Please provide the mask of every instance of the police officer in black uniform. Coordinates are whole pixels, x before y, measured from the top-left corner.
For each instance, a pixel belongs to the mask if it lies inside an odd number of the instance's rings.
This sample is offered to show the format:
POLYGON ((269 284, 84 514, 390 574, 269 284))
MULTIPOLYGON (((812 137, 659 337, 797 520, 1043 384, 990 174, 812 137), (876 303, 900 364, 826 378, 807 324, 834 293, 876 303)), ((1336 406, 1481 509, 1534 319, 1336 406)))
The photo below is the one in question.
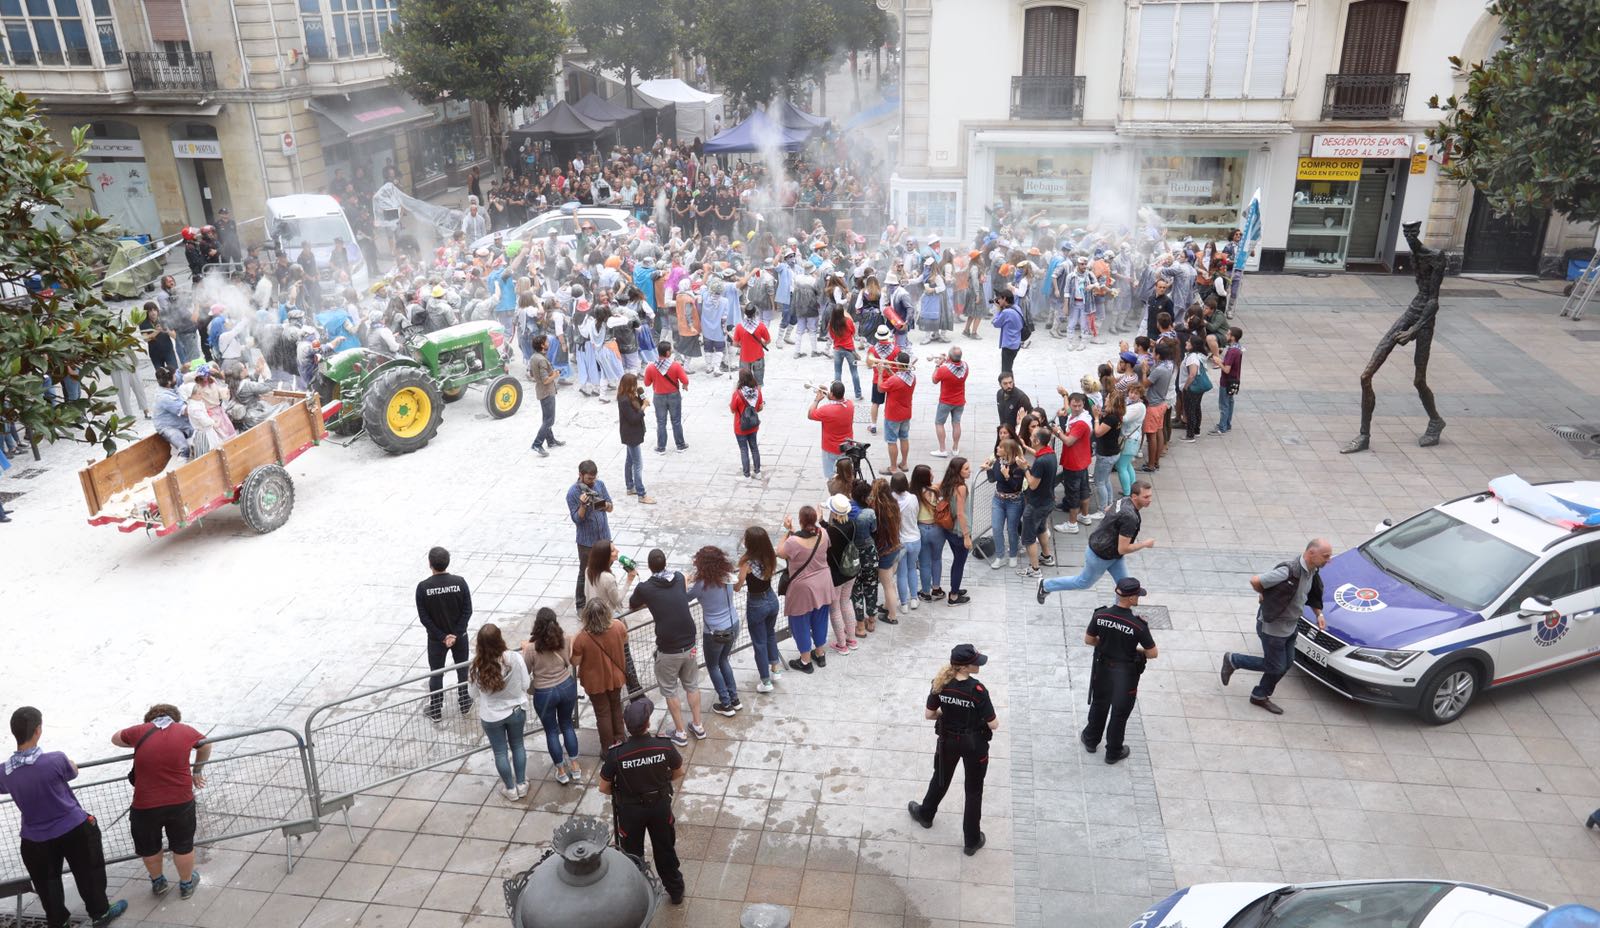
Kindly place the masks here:
POLYGON ((1084 635, 1084 642, 1095 647, 1090 687, 1090 707, 1086 726, 1080 734, 1080 741, 1088 752, 1096 753, 1103 734, 1106 744, 1105 763, 1113 764, 1127 757, 1130 752, 1123 742, 1126 723, 1136 702, 1138 682, 1148 659, 1157 658, 1157 649, 1145 620, 1133 611, 1146 591, 1137 579, 1129 577, 1116 582, 1116 605, 1099 607, 1094 613, 1084 635))
POLYGON ((907 807, 911 816, 925 828, 931 828, 937 810, 949 787, 958 762, 963 765, 965 773, 965 800, 963 824, 965 854, 972 857, 987 841, 980 827, 983 784, 987 769, 990 739, 999 724, 988 690, 971 675, 989 659, 970 644, 959 644, 952 650, 949 665, 936 674, 925 706, 926 718, 936 720, 937 745, 934 760, 934 771, 922 803, 910 802, 907 807))
POLYGON ((650 838, 656 869, 674 905, 682 904, 685 884, 675 849, 675 821, 672 811, 673 786, 686 772, 682 757, 670 739, 651 736, 648 732, 654 704, 642 698, 630 702, 622 714, 629 738, 606 751, 600 772, 599 792, 613 796, 615 821, 621 850, 638 857, 643 858, 646 832, 650 838))

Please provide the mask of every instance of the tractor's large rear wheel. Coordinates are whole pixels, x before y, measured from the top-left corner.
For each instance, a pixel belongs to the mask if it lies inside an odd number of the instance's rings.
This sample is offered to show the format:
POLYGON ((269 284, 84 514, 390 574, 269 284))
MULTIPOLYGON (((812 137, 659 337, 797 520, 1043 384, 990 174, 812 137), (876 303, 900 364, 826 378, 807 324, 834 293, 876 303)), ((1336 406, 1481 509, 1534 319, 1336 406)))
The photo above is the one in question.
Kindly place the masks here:
POLYGON ((391 454, 407 454, 425 447, 434 436, 442 420, 443 402, 439 390, 425 370, 414 367, 399 367, 378 375, 368 386, 363 399, 362 419, 367 435, 382 449, 391 454))

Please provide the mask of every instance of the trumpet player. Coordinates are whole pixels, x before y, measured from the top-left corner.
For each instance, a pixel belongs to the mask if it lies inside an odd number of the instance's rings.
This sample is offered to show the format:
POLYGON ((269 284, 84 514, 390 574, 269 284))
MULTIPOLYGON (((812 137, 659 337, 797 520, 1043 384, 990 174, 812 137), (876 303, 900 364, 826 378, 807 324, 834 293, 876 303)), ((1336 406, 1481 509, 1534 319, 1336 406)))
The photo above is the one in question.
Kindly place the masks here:
POLYGON ((916 377, 910 354, 902 349, 892 360, 893 368, 885 379, 883 390, 885 397, 884 413, 885 425, 885 442, 889 458, 889 474, 909 471, 909 436, 916 377))
POLYGON ((961 438, 961 420, 966 402, 965 389, 969 369, 962 359, 962 349, 958 346, 952 346, 946 355, 936 356, 931 361, 935 365, 931 380, 939 387, 939 398, 935 418, 935 430, 938 449, 932 453, 934 457, 945 458, 946 421, 952 421, 951 447, 948 454, 959 455, 959 446, 961 438))

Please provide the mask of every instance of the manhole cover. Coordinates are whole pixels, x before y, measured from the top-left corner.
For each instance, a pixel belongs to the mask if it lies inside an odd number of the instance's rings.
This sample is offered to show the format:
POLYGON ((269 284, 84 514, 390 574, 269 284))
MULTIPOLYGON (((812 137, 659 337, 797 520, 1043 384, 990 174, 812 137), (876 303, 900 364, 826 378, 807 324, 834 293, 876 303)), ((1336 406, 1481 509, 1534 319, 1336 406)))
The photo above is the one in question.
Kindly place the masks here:
POLYGON ((1145 619, 1152 630, 1171 630, 1173 626, 1168 607, 1156 605, 1142 605, 1135 611, 1145 619))
POLYGON ((1566 442, 1586 459, 1600 459, 1600 424, 1589 423, 1547 425, 1548 429, 1566 442))

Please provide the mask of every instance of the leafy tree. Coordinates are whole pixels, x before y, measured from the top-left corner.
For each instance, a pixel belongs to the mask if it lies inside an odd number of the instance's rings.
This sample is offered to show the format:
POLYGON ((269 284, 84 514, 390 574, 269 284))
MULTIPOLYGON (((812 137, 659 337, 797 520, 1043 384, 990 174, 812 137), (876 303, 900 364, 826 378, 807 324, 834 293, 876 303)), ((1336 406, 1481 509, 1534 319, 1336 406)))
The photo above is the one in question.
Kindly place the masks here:
POLYGON ((627 90, 627 104, 633 105, 634 75, 652 76, 666 71, 675 41, 676 22, 671 8, 664 2, 633 0, 570 0, 567 10, 568 20, 578 41, 598 65, 622 72, 627 90))
POLYGON ((808 78, 817 77, 837 53, 870 46, 860 43, 888 33, 883 14, 871 0, 683 0, 679 7, 683 23, 682 45, 706 55, 711 75, 734 100, 750 106, 761 105, 777 96, 791 94, 808 78))
POLYGON ((481 102, 489 108, 494 159, 498 162, 501 152, 501 124, 503 112, 531 102, 549 87, 569 33, 561 12, 554 0, 399 0, 399 25, 385 44, 388 55, 399 67, 395 80, 410 93, 429 103, 445 97, 481 102))
POLYGON ((1600 29, 1593 28, 1594 0, 1494 0, 1488 12, 1499 17, 1505 31, 1505 45, 1486 60, 1466 66, 1455 56, 1449 61, 1467 77, 1463 95, 1430 99, 1429 105, 1444 112, 1442 123, 1427 132, 1430 140, 1451 145, 1451 158, 1443 173, 1477 188, 1496 212, 1526 218, 1548 209, 1561 211, 1580 223, 1600 220, 1600 61, 1600 29))
POLYGON ((89 169, 80 156, 86 146, 86 127, 76 128, 67 150, 58 146, 44 125, 33 101, 0 82, 0 422, 21 426, 36 444, 65 438, 100 444, 108 454, 116 449, 116 439, 130 437, 134 421, 118 414, 108 385, 110 369, 140 345, 134 326, 106 307, 97 286, 113 243, 102 230, 109 220, 88 210, 71 214, 64 204, 76 193, 89 191, 89 169), (44 393, 47 376, 58 387, 70 381, 82 384, 81 397, 56 403, 44 393))

